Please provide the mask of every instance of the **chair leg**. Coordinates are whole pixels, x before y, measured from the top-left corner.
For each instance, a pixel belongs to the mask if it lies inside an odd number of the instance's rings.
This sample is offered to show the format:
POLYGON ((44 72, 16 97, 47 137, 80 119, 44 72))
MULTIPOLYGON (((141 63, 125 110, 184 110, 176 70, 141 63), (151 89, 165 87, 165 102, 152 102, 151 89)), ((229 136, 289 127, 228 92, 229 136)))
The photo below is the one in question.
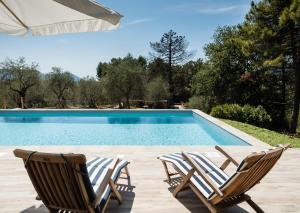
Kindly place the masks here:
POLYGON ((131 186, 131 179, 128 167, 128 165, 126 165, 124 169, 125 171, 126 177, 127 175, 128 186, 131 186))
POLYGON ((166 175, 167 175, 168 182, 170 182, 171 181, 170 176, 167 165, 165 161, 162 161, 166 175))
POLYGON ((254 203, 252 199, 248 199, 246 202, 258 213, 264 213, 264 212, 255 202, 254 203))
POLYGON ((184 189, 186 185, 187 185, 195 171, 194 169, 191 169, 186 176, 183 177, 182 181, 175 189, 173 193, 173 196, 176 197, 179 192, 183 189, 184 189))
POLYGON ((127 164, 125 167, 125 172, 127 176, 128 179, 130 179, 130 175, 127 164))
POLYGON ((113 182, 112 180, 109 181, 109 185, 111 188, 112 192, 117 199, 120 205, 121 203, 122 205, 122 197, 118 190, 117 190, 116 186, 113 182))

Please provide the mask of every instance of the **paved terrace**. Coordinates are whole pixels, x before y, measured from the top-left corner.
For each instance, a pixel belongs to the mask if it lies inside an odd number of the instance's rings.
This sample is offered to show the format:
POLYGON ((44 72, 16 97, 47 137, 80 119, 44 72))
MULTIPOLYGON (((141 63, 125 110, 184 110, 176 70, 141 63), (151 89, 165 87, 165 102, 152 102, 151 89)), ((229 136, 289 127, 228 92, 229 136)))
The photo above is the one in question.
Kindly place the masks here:
MULTIPOLYGON (((180 213, 189 212, 208 212, 205 208, 190 190, 181 193, 178 200, 172 196, 170 185, 164 181, 166 179, 163 167, 160 162, 156 157, 163 154, 181 151, 191 151, 204 152, 215 162, 220 163, 224 158, 216 153, 213 147, 201 146, 184 147, 182 146, 162 146, 158 147, 144 146, 41 146, 23 147, 24 148, 48 152, 83 153, 89 158, 97 156, 114 157, 119 155, 131 162, 129 166, 131 177, 131 183, 132 187, 124 189, 127 191, 121 193, 124 195, 124 202, 120 207, 115 200, 111 201, 107 212, 115 212, 119 213, 132 212, 138 213, 149 212, 161 213, 176 212, 180 213)), ((260 184, 249 193, 258 204, 267 212, 300 212, 300 149, 290 149, 284 155, 279 162, 260 184)), ((23 166, 23 162, 13 156, 12 152, 15 147, 6 147, 2 146, 0 149, 0 212, 10 213, 11 212, 30 212, 34 213, 47 211, 40 201, 35 200, 36 193, 31 183, 23 166)), ((250 147, 225 147, 237 160, 241 160, 244 156, 253 151, 257 151, 264 148, 255 146, 250 147)), ((246 203, 230 209, 226 212, 254 212, 246 203)), ((228 173, 232 172, 233 167, 229 167, 228 173)), ((120 179, 120 183, 127 183, 126 181, 120 179)))

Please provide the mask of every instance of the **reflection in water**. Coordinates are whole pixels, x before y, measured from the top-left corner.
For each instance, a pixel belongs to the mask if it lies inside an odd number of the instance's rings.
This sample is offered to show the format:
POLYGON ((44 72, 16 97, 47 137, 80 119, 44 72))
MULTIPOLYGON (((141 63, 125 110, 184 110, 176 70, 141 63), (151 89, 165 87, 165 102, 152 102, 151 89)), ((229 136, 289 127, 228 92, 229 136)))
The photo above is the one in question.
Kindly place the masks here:
POLYGON ((0 121, 0 123, 2 119, 5 123, 41 123, 43 119, 41 118, 43 117, 3 117, 0 121))
POLYGON ((152 117, 148 116, 146 117, 130 116, 126 117, 124 116, 116 117, 118 116, 110 117, 111 116, 105 117, 77 117, 75 116, 65 117, 21 117, 5 116, 7 117, 0 117, 0 123, 55 123, 78 124, 169 124, 196 123, 192 116, 170 117, 165 116, 163 117, 154 116, 152 117))
POLYGON ((143 118, 137 117, 126 117, 128 118, 124 117, 108 117, 107 121, 108 121, 109 124, 137 124, 141 123, 142 119, 143 118))

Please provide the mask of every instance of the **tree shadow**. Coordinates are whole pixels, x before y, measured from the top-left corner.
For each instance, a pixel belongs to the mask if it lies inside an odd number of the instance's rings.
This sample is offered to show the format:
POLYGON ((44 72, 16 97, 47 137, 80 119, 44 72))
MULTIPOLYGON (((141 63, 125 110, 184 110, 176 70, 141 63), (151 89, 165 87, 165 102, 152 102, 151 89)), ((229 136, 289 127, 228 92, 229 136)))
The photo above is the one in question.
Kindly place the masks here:
MULTIPOLYGON (((196 195, 191 189, 187 187, 187 188, 180 192, 178 194, 176 198, 182 205, 192 213, 202 212, 205 213, 209 213, 209 211, 207 208, 196 195)), ((170 182, 167 180, 163 181, 167 183, 168 183, 170 187, 168 189, 172 194, 173 192, 176 187, 181 181, 182 177, 174 177, 176 178, 172 178, 170 182)), ((249 212, 245 210, 237 205, 234 206, 223 211, 225 213, 247 213, 249 212)))

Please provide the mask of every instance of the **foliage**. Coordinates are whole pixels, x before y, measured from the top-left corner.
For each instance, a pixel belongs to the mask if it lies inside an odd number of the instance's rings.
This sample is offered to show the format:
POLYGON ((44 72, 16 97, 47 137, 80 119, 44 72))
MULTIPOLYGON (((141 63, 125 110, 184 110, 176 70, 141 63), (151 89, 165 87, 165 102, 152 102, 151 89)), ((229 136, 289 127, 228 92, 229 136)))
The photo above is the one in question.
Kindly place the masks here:
POLYGON ((155 51, 149 54, 154 58, 159 58, 163 60, 168 66, 167 67, 167 80, 169 85, 170 99, 170 101, 171 105, 174 101, 174 94, 173 71, 173 66, 181 63, 185 61, 190 58, 192 54, 191 53, 187 51, 188 44, 186 40, 185 36, 183 36, 177 35, 177 33, 171 30, 167 33, 163 34, 163 35, 159 42, 150 42, 150 47, 155 51))
POLYGON ((155 58, 153 61, 149 62, 148 66, 147 67, 147 75, 149 80, 151 80, 158 77, 163 77, 167 82, 168 65, 169 64, 165 63, 163 59, 159 58, 155 58))
POLYGON ((119 103, 119 106, 122 107, 122 100, 125 100, 125 108, 130 108, 130 104, 129 100, 133 98, 140 98, 144 95, 142 94, 144 90, 143 87, 143 68, 138 60, 134 59, 131 55, 129 55, 122 59, 112 59, 110 63, 106 64, 105 69, 103 70, 106 74, 101 79, 101 83, 103 83, 106 93, 110 97, 111 101, 119 103))
POLYGON ((211 112, 210 114, 215 117, 239 121, 246 123, 252 124, 258 126, 264 127, 268 127, 270 125, 271 119, 271 118, 266 111, 262 106, 252 107, 254 106, 247 105, 241 106, 237 104, 223 104, 225 105, 220 105, 213 107, 211 112))
POLYGON ((159 106, 160 101, 168 99, 169 95, 168 86, 167 84, 162 77, 157 77, 149 82, 146 86, 146 100, 150 102, 154 102, 154 108, 159 108, 160 104, 159 106))
POLYGON ((29 90, 30 89, 35 86, 39 84, 40 78, 39 73, 37 70, 38 65, 36 63, 32 63, 31 65, 26 64, 25 58, 21 58, 14 60, 10 59, 6 59, 2 64, 1 62, 1 71, 2 69, 1 76, 3 85, 6 84, 6 86, 2 86, 3 89, 7 91, 8 88, 11 92, 15 93, 18 97, 16 97, 16 103, 17 101, 19 107, 24 108, 26 107, 26 96, 29 90))
POLYGON ((61 108, 65 108, 67 103, 68 99, 72 98, 74 87, 75 89, 75 81, 71 73, 70 72, 62 71, 64 70, 58 67, 53 67, 51 73, 47 74, 46 78, 47 80, 47 86, 48 88, 56 98, 57 103, 57 107, 61 108))
POLYGON ((250 70, 247 57, 243 54, 242 49, 237 41, 240 35, 239 27, 235 26, 225 26, 216 30, 213 42, 205 46, 205 53, 208 58, 208 63, 209 67, 206 68, 206 72, 203 74, 206 79, 201 81, 205 81, 205 85, 212 87, 213 94, 218 104, 235 102, 241 104, 249 103, 253 105, 258 105, 256 93, 258 93, 259 85, 256 75, 249 73, 250 70))
POLYGON ((195 109, 199 109, 204 112, 209 113, 210 109, 211 109, 211 105, 209 101, 205 96, 192 96, 189 100, 187 104, 188 108, 195 109))
POLYGON ((192 85, 192 80, 195 75, 199 70, 203 68, 204 64, 202 60, 198 60, 194 61, 190 61, 180 66, 177 65, 174 69, 173 81, 174 83, 174 101, 179 103, 182 102, 187 102, 188 100, 191 96, 192 92, 191 93, 192 85))
POLYGON ((300 138, 298 137, 291 136, 283 133, 280 133, 266 129, 255 126, 252 125, 239 122, 230 120, 223 120, 223 121, 232 126, 248 134, 253 136, 258 139, 273 146, 280 144, 290 143, 295 148, 300 148, 300 138))
MULTIPOLYGON (((279 119, 282 121, 285 118, 286 104, 291 97, 290 109, 292 109, 292 115, 290 121, 290 132, 295 133, 299 114, 300 92, 300 36, 300 5, 298 0, 288 0, 284 1, 278 0, 263 0, 257 3, 253 3, 244 23, 241 28, 241 44, 245 53, 249 56, 251 63, 263 70, 267 69, 272 71, 281 70, 280 77, 280 98, 275 102, 280 103, 276 108, 281 110, 279 119), (287 94, 285 89, 292 85, 291 94, 287 94), (291 81, 286 80, 287 75, 291 77, 291 81)), ((272 94, 276 94, 274 90, 272 94)), ((277 83, 273 83, 275 86, 277 83)))
POLYGON ((86 106, 90 108, 96 108, 101 102, 105 100, 103 92, 103 87, 100 82, 93 78, 87 77, 82 79, 81 79, 78 86, 79 88, 79 95, 80 103, 84 106, 86 106))

